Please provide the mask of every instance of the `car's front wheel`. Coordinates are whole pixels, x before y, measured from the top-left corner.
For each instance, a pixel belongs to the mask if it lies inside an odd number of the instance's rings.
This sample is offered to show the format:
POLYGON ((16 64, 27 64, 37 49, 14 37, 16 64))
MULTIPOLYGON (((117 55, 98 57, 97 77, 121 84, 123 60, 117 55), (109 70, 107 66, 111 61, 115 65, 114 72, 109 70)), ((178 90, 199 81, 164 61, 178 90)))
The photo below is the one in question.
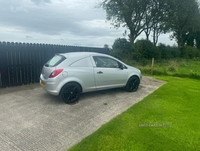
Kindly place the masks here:
POLYGON ((60 92, 59 97, 60 95, 61 100, 68 104, 71 103, 77 102, 81 93, 81 86, 80 88, 79 84, 75 83, 66 83, 68 84, 64 85, 60 92))
POLYGON ((132 76, 128 81, 126 85, 126 87, 125 87, 128 92, 133 92, 137 91, 138 88, 140 83, 140 79, 136 76, 132 76))

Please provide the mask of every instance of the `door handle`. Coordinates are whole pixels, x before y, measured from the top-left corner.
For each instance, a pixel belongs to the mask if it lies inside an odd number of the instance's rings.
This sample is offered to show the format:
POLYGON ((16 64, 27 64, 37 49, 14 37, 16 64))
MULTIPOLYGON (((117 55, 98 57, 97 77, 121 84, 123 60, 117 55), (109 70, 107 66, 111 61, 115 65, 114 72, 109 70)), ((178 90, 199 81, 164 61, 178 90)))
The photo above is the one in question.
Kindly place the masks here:
POLYGON ((102 74, 104 72, 100 71, 98 72, 96 73, 98 74, 102 74))

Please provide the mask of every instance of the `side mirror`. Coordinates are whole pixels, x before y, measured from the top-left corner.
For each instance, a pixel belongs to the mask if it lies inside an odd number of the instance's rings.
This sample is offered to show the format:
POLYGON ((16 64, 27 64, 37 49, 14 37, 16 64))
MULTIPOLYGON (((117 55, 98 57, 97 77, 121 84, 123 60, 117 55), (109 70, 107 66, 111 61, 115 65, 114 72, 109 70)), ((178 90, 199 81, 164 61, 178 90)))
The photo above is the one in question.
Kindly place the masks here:
POLYGON ((120 62, 119 67, 122 71, 124 68, 122 64, 120 62))

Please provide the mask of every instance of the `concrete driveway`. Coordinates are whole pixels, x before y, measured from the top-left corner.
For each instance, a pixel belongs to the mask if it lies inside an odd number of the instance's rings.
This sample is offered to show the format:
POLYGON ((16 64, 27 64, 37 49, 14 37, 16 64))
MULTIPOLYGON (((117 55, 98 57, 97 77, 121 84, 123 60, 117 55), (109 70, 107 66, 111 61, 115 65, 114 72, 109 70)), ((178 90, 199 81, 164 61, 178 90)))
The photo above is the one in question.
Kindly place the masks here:
POLYGON ((103 124, 109 121, 116 116, 126 110, 134 104, 138 102, 165 83, 164 82, 148 77, 143 77, 140 88, 136 93, 130 93, 126 92, 121 89, 117 89, 83 94, 77 104, 72 105, 68 105, 59 100, 59 98, 48 94, 37 84, 12 88, 0 89, 0 150, 13 151, 64 151, 98 129, 103 124))

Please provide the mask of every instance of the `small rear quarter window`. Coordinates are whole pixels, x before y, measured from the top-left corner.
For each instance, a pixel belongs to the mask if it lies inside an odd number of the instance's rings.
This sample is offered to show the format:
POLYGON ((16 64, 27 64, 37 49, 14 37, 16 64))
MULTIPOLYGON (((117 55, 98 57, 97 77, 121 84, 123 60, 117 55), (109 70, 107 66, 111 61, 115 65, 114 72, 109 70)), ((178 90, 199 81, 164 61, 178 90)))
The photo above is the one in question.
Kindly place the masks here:
POLYGON ((45 65, 47 67, 55 67, 56 66, 66 59, 64 56, 60 55, 55 55, 53 58, 48 61, 45 65))
POLYGON ((74 62, 69 66, 73 67, 92 67, 92 65, 91 61, 89 57, 85 57, 87 58, 83 58, 74 62))

